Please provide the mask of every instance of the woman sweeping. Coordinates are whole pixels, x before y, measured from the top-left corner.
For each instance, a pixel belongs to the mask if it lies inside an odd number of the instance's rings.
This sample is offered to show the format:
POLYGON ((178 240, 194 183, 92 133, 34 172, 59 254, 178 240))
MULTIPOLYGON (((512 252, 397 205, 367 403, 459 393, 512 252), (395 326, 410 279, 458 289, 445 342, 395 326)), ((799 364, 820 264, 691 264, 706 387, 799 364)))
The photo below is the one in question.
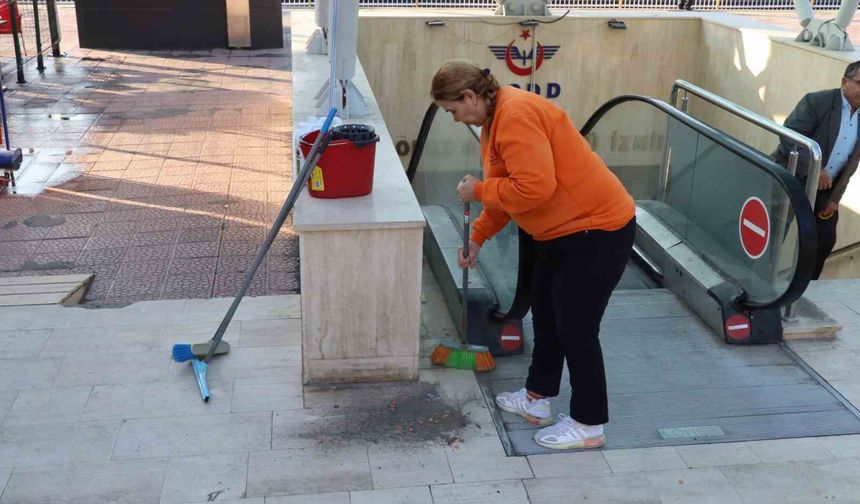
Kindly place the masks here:
POLYGON ((635 205, 630 195, 583 138, 563 110, 538 95, 510 87, 501 88, 489 71, 467 61, 448 61, 435 73, 430 94, 437 105, 453 115, 455 121, 482 127, 481 146, 483 181, 468 174, 456 187, 461 201, 481 201, 484 209, 473 224, 468 259, 458 254, 460 267, 474 267, 481 246, 512 219, 535 239, 537 256, 531 296, 534 331, 534 349, 525 387, 515 392, 504 392, 495 397, 498 407, 543 427, 534 437, 540 446, 553 449, 596 448, 605 444, 603 425, 609 421, 603 356, 598 336, 600 323, 613 288, 618 284, 631 253, 635 230, 635 205), (565 358, 569 369, 571 389, 570 415, 560 414, 554 426, 548 397, 558 396, 565 358))

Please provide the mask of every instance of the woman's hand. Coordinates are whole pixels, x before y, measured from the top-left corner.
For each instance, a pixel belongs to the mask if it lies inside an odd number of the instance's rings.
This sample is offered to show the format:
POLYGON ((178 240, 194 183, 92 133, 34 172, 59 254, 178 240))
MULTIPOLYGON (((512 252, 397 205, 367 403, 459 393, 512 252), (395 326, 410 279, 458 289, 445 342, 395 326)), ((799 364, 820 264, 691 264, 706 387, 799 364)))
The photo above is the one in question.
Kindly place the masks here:
POLYGON ((471 175, 466 175, 457 186, 457 190, 459 197, 462 202, 471 202, 476 201, 474 190, 479 179, 471 175))
POLYGON ((469 255, 468 259, 464 257, 463 247, 458 247, 457 252, 457 258, 459 268, 464 268, 468 265, 471 269, 476 267, 476 258, 482 246, 470 240, 469 243, 469 255))

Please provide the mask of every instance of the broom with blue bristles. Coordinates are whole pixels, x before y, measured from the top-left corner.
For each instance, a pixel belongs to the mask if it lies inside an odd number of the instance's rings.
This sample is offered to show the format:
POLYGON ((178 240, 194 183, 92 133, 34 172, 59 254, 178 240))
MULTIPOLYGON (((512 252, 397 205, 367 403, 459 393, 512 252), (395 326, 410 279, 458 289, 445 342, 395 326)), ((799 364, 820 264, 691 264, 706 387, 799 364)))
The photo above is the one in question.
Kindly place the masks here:
POLYGON ((206 373, 209 363, 214 355, 223 354, 229 352, 229 345, 221 340, 234 314, 252 281, 257 270, 275 239, 295 203, 302 188, 307 182, 312 170, 317 164, 330 139, 329 130, 338 108, 332 107, 317 137, 293 186, 251 268, 247 273, 240 289, 211 340, 207 343, 174 345, 172 352, 173 359, 178 362, 190 361, 192 368, 197 380, 201 395, 204 401, 208 402, 210 396, 206 379, 206 373))

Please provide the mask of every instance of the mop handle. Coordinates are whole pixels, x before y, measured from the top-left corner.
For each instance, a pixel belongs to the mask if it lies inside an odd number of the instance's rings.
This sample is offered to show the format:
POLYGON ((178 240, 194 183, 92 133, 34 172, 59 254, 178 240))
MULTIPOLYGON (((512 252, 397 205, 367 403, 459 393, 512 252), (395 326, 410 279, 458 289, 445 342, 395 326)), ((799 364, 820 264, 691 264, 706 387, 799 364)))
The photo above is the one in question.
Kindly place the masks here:
POLYGON ((2 115, 2 125, 4 136, 4 148, 11 150, 7 121, 7 113, 5 100, 5 96, 3 88, 2 75, 0 75, 0 115, 2 115))
POLYGON ((470 228, 470 202, 464 202, 463 223, 463 256, 467 262, 466 266, 463 270, 463 277, 462 282, 463 286, 462 307, 462 318, 461 323, 462 331, 461 333, 464 343, 468 342, 467 328, 468 326, 468 288, 469 266, 468 261, 470 254, 470 246, 469 242, 470 228))
POLYGON ((208 364, 213 356, 233 316, 252 281, 256 272, 280 230, 296 201, 301 190, 306 183, 313 168, 318 162, 330 140, 329 129, 337 111, 337 107, 331 107, 323 125, 288 196, 277 217, 263 245, 257 255, 254 263, 245 276, 244 282, 212 339, 212 343, 203 362, 208 364))

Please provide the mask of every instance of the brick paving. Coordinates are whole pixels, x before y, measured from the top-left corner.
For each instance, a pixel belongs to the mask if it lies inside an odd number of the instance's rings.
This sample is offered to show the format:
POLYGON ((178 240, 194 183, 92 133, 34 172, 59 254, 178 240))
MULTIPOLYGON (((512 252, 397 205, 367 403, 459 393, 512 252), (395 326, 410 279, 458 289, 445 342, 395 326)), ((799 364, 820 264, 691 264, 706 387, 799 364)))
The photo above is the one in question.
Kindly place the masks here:
MULTIPOLYGON (((152 299, 221 297, 234 295, 291 186, 291 78, 289 50, 162 52, 132 51, 97 51, 78 48, 73 7, 60 6, 64 59, 46 58, 48 69, 42 76, 28 68, 28 84, 16 85, 13 74, 6 77, 12 146, 25 148, 26 161, 19 178, 18 195, 0 195, 0 276, 12 276, 90 272, 97 274, 85 302, 112 305, 152 299)), ((251 286, 250 296, 298 292, 298 241, 296 233, 284 228, 251 286)))
MULTIPOLYGON (((90 304, 120 304, 153 299, 222 297, 234 295, 291 185, 291 64, 288 50, 236 51, 97 51, 78 48, 73 7, 59 6, 65 59, 45 58, 49 69, 40 77, 31 64, 27 72, 28 84, 19 85, 7 74, 7 97, 13 146, 26 148, 26 163, 19 180, 19 196, 0 195, 0 276, 93 272, 97 275, 85 301, 90 304)), ((280 235, 249 291, 252 296, 298 292, 298 236, 286 227, 280 235)), ((794 11, 740 13, 789 30, 800 30, 794 11)), ((860 43, 860 24, 848 30, 860 43)), ((835 13, 817 12, 820 18, 835 13)))

